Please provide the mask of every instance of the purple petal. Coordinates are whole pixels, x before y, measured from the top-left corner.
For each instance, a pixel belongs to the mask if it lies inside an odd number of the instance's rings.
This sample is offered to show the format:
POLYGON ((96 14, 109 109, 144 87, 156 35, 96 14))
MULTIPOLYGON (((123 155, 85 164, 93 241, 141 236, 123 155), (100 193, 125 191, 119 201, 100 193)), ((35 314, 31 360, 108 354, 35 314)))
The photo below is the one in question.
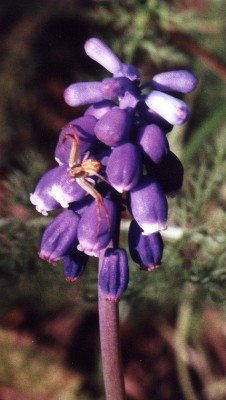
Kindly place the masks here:
POLYGON ((110 72, 114 74, 116 74, 120 71, 122 67, 122 63, 116 55, 104 42, 97 38, 91 38, 86 41, 86 42, 84 46, 85 51, 88 56, 97 62, 110 72))
POLYGON ((129 133, 132 123, 132 114, 126 110, 123 110, 118 107, 114 107, 111 111, 108 111, 104 116, 100 118, 95 127, 95 131, 97 138, 107 145, 113 147, 117 146, 122 143, 128 141, 129 137, 129 133))
POLYGON ((58 142, 56 147, 55 154, 55 158, 59 165, 66 164, 68 165, 69 161, 70 154, 73 142, 74 141, 78 141, 78 152, 79 156, 84 155, 95 141, 95 136, 94 129, 96 122, 96 118, 88 115, 75 119, 69 123, 61 130, 58 142))
POLYGON ((105 252, 99 274, 98 283, 102 292, 103 292, 107 299, 113 301, 118 301, 123 293, 127 288, 129 280, 129 271, 127 255, 125 250, 120 248, 116 249, 112 249, 108 248, 105 252))
POLYGON ((82 215, 78 228, 78 237, 79 241, 78 250, 83 251, 87 254, 99 257, 100 251, 106 247, 112 238, 113 233, 115 228, 116 218, 116 207, 112 201, 108 199, 103 199, 103 202, 93 201, 91 205, 87 207, 82 215))
POLYGON ((143 230, 145 235, 150 235, 150 234, 167 228, 167 222, 168 206, 167 202, 166 197, 160 185, 155 181, 149 178, 144 177, 141 181, 135 188, 131 190, 130 195, 131 208, 133 216, 139 225, 143 230))
POLYGON ((42 238, 40 251, 39 254, 40 258, 47 261, 52 264, 54 264, 68 254, 74 249, 75 249, 78 242, 77 235, 77 230, 80 217, 75 213, 71 210, 66 210, 60 214, 49 224, 45 230, 42 238))
POLYGON ((133 220, 130 225, 128 236, 130 252, 132 259, 143 268, 148 271, 151 271, 159 266, 161 262, 163 251, 163 242, 160 233, 156 232, 149 235, 143 235, 142 230, 136 222, 137 221, 133 220))
POLYGON ((194 91, 198 83, 198 80, 196 76, 190 72, 186 70, 177 70, 175 71, 164 72, 154 75, 154 76, 151 82, 154 88, 163 91, 177 91, 183 93, 188 93, 194 91))
POLYGON ((181 100, 175 98, 165 93, 157 91, 152 91, 148 96, 145 101, 150 109, 158 114, 166 120, 173 125, 179 125, 185 122, 189 115, 189 111, 187 105, 181 100))
POLYGON ((153 162, 157 164, 161 162, 161 161, 169 152, 169 146, 168 141, 164 132, 160 129, 158 125, 154 124, 150 124, 152 125, 147 125, 143 127, 138 130, 138 136, 137 140, 144 152, 153 162))
POLYGON ((115 148, 114 148, 109 158, 106 170, 107 178, 111 185, 120 193, 130 190, 136 186, 139 180, 141 174, 142 168, 142 163, 139 148, 135 145, 131 143, 125 143, 115 148))

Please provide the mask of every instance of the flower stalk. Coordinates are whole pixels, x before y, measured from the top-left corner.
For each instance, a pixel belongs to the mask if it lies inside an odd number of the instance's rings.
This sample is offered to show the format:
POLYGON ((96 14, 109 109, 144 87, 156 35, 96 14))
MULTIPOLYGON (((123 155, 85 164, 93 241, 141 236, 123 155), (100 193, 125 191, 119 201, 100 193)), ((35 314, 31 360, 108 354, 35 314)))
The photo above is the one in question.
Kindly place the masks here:
MULTIPOLYGON (((99 287, 98 295, 99 315, 100 341, 101 347, 102 364, 106 398, 106 400, 125 400, 125 392, 122 368, 120 347, 119 334, 119 311, 118 302, 107 300, 99 287)), ((102 257, 99 258, 99 267, 102 263, 102 257)))

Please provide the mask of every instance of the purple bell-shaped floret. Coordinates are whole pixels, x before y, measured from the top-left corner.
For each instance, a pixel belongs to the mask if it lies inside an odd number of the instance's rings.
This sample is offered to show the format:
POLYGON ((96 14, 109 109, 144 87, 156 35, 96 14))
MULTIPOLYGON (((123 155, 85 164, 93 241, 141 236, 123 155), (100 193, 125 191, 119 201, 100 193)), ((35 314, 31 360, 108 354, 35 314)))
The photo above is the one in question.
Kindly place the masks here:
POLYGON ((47 227, 44 232, 41 243, 41 246, 39 254, 40 258, 47 261, 52 264, 54 264, 61 259, 70 253, 74 249, 75 249, 78 243, 77 234, 78 224, 80 219, 79 215, 75 213, 71 210, 66 210, 57 216, 47 227))
POLYGON ((143 235, 143 231, 136 222, 137 221, 133 220, 130 225, 128 235, 129 247, 131 256, 134 262, 138 263, 144 270, 151 271, 159 266, 161 262, 163 251, 163 242, 160 233, 156 232, 149 235, 143 235))
POLYGON ((158 91, 152 91, 147 97, 145 101, 150 109, 158 114, 171 124, 174 125, 179 125, 184 123, 187 119, 189 115, 189 111, 187 106, 185 102, 172 96, 162 92, 158 91))
POLYGON ((84 155, 88 150, 95 140, 95 136, 94 129, 96 122, 96 117, 88 115, 73 120, 69 123, 61 130, 55 152, 55 158, 59 165, 66 164, 68 165, 70 156, 70 154, 73 143, 75 143, 77 147, 78 151, 78 156, 84 155))
POLYGON ((106 69, 113 74, 117 74, 121 69, 122 68, 122 64, 118 57, 116 55, 104 42, 97 38, 89 38, 85 43, 84 48, 87 55, 101 65, 106 69))
POLYGON ((174 71, 162 72, 155 75, 153 77, 151 82, 153 87, 158 90, 163 91, 175 91, 183 93, 188 93, 194 91, 198 83, 198 79, 197 78, 194 74, 187 70, 176 70, 174 71))
POLYGON ((100 268, 98 282, 100 289, 104 295, 107 300, 115 301, 119 300, 121 296, 127 288, 129 280, 129 273, 128 260, 127 255, 125 250, 120 248, 114 249, 110 248, 105 251, 103 259, 102 264, 100 268))
POLYGON ((117 213, 115 204, 109 199, 103 198, 102 201, 93 201, 84 211, 81 218, 78 228, 78 236, 79 244, 77 247, 78 250, 83 251, 88 255, 99 257, 100 253, 102 249, 106 248, 112 238, 114 232, 116 220, 116 213, 117 213))
POLYGON ((150 124, 152 125, 147 125, 139 129, 138 132, 137 140, 146 155, 156 164, 160 163, 163 158, 169 153, 169 146, 168 141, 164 132, 159 126, 155 124, 150 124))
POLYGON ((37 210, 44 215, 47 215, 49 211, 59 208, 60 204, 62 208, 67 208, 71 202, 76 201, 82 199, 86 195, 86 191, 79 186, 75 181, 72 181, 68 173, 66 166, 59 166, 49 171, 42 176, 35 189, 35 192, 30 195, 30 199, 31 203, 35 205, 37 210))
POLYGON ((33 205, 35 205, 36 210, 42 214, 42 215, 47 216, 49 211, 52 211, 60 208, 61 207, 58 201, 55 200, 52 196, 48 194, 48 188, 46 185, 45 178, 44 180, 46 173, 41 179, 38 184, 38 185, 35 190, 35 192, 30 194, 30 200, 33 205), (43 191, 42 189, 43 186, 43 191))
POLYGON ((106 173, 108 182, 120 193, 130 190, 136 186, 138 182, 141 175, 142 169, 142 162, 139 148, 135 144, 129 143, 125 143, 113 149, 110 156, 107 164, 106 173))
POLYGON ((154 180, 147 177, 143 177, 139 184, 135 188, 131 190, 130 195, 130 205, 133 216, 137 222, 139 226, 143 229, 145 235, 150 235, 150 234, 167 228, 167 224, 168 206, 166 197, 164 192, 162 188, 159 183, 154 180))
POLYGON ((169 153, 156 168, 155 171, 156 178, 161 185, 164 191, 167 195, 173 196, 181 189, 183 182, 184 169, 182 164, 180 160, 178 158, 173 152, 169 152, 169 153))
POLYGON ((100 119, 100 118, 114 107, 117 106, 115 105, 117 104, 112 101, 108 100, 104 100, 104 101, 97 103, 93 104, 90 106, 88 108, 85 112, 84 115, 87 116, 92 116, 96 118, 97 120, 100 119))
POLYGON ((128 141, 129 137, 129 134, 132 122, 133 117, 131 112, 127 110, 118 108, 120 107, 116 107, 111 110, 107 112, 104 116, 99 119, 95 126, 95 132, 98 139, 107 145, 111 147, 115 147, 124 142, 128 141))
POLYGON ((64 271, 66 279, 69 282, 74 282, 78 280, 81 276, 84 271, 86 265, 89 258, 86 254, 81 252, 77 250, 76 250, 71 253, 71 254, 64 257, 64 271))

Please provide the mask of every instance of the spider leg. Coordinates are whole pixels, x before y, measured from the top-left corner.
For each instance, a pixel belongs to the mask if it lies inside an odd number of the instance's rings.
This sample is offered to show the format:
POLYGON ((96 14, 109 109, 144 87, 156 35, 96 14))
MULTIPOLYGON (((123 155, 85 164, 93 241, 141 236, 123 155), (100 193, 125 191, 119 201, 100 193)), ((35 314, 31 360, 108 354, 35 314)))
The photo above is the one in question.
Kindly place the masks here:
POLYGON ((82 162, 88 159, 90 154, 90 153, 91 152, 87 151, 84 156, 82 162))
POLYGON ((84 178, 77 178, 76 181, 80 186, 96 200, 96 206, 98 221, 98 232, 99 232, 102 219, 101 211, 101 207, 103 207, 105 212, 105 216, 107 221, 108 228, 110 231, 110 218, 109 211, 106 206, 100 193, 84 178))
POLYGON ((95 184, 95 180, 94 179, 90 177, 86 177, 86 179, 85 177, 86 181, 93 185, 95 184))
POLYGON ((72 168, 75 164, 79 157, 79 143, 80 143, 79 139, 77 135, 74 135, 72 139, 72 144, 69 157, 68 164, 69 162, 69 167, 72 168))
POLYGON ((94 174, 101 180, 109 184, 110 186, 110 183, 101 175, 97 173, 94 174))

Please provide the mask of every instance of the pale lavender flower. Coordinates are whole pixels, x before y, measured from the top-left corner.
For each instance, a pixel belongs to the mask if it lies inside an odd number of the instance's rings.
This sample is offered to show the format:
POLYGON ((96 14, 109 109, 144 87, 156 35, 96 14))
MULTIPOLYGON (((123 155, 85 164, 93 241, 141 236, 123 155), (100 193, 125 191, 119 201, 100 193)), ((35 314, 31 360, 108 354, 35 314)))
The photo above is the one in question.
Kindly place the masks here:
POLYGON ((189 115, 189 111, 187 105, 183 101, 165 93, 158 91, 152 91, 147 97, 145 101, 150 109, 158 114, 171 124, 176 125, 180 125, 184 123, 187 119, 189 115))
POLYGON ((158 90, 165 91, 177 91, 183 93, 188 93, 194 91, 198 83, 198 79, 197 78, 194 74, 187 70, 176 70, 174 71, 162 72, 157 74, 152 77, 151 83, 154 88, 158 90))
POLYGON ((110 72, 113 74, 116 74, 121 71, 122 67, 122 63, 113 51, 101 40, 97 38, 90 38, 85 42, 84 47, 86 54, 91 58, 97 62, 110 72))

